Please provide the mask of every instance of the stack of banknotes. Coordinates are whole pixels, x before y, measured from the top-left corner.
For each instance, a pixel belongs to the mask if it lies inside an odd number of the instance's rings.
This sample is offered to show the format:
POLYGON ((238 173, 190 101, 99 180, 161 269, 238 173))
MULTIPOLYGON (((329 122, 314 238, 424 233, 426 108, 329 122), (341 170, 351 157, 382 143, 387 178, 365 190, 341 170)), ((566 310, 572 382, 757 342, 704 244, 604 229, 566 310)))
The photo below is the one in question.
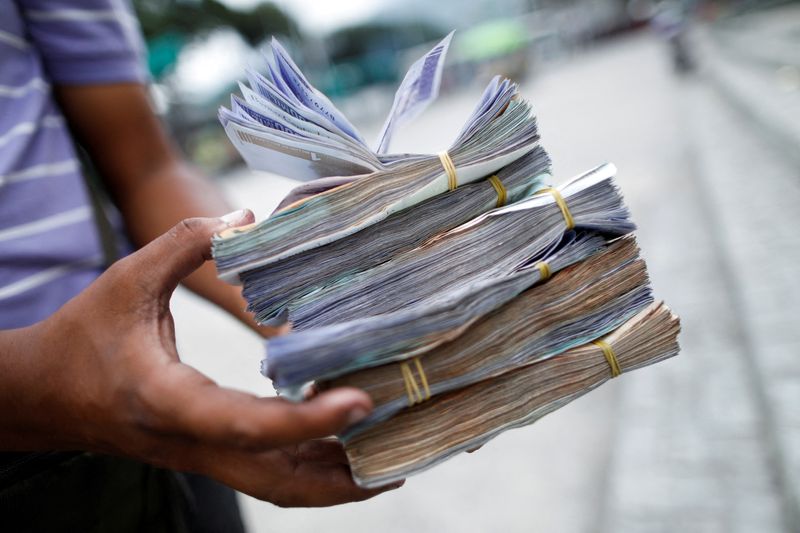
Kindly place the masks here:
POLYGON ((269 340, 262 370, 286 398, 302 402, 310 383, 321 389, 350 385, 367 391, 376 406, 370 416, 339 434, 349 457, 354 478, 361 486, 372 487, 397 481, 482 444, 507 429, 529 424, 616 376, 677 355, 679 321, 663 303, 654 301, 645 265, 633 236, 635 226, 614 179, 617 170, 608 163, 554 187, 548 154, 540 145, 535 114, 510 80, 493 78, 449 150, 438 154, 393 154, 388 151, 394 131, 420 113, 437 95, 451 34, 413 65, 403 81, 373 149, 335 106, 309 83, 281 45, 274 41, 266 75, 248 71, 249 83, 219 115, 229 137, 251 167, 310 181, 296 188, 269 218, 249 227, 228 230, 214 238, 212 250, 221 278, 241 284, 250 309, 260 324, 292 324, 290 333, 269 340))

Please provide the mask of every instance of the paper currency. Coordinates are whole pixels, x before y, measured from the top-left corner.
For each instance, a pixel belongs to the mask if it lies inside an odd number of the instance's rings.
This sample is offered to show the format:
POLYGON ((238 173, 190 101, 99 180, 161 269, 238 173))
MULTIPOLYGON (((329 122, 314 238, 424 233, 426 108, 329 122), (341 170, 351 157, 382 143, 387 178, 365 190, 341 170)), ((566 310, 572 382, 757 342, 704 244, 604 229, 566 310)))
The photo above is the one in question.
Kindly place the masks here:
MULTIPOLYGON (((545 187, 549 181, 549 159, 542 148, 538 148, 497 172, 494 181, 481 181, 468 184, 425 201, 414 208, 395 213, 382 222, 340 240, 290 256, 274 263, 238 274, 251 310, 256 313, 260 322, 279 323, 285 321, 303 298, 345 278, 350 279, 358 273, 386 262, 401 253, 421 245, 433 237, 468 221, 502 204, 510 204, 531 196, 545 187), (498 182, 503 191, 498 193, 498 182)), ((220 276, 233 275, 237 268, 230 263, 218 261, 220 276)))
POLYGON ((390 112, 379 135, 376 150, 378 154, 387 154, 392 136, 396 128, 418 116, 438 95, 445 58, 454 32, 451 32, 429 52, 410 67, 395 95, 394 101, 390 112))
POLYGON ((398 127, 419 115, 438 95, 445 58, 452 33, 411 66, 395 95, 394 102, 379 136, 375 151, 370 149, 359 132, 337 107, 309 82, 277 39, 272 39, 272 57, 267 59, 267 76, 248 70, 247 75, 250 86, 240 85, 242 97, 233 96, 230 109, 220 108, 219 117, 231 141, 251 168, 273 172, 304 180, 337 175, 358 175, 382 169, 415 156, 395 156, 387 153, 392 136, 398 127))
MULTIPOLYGON (((355 481, 362 487, 375 487, 397 481, 430 468, 461 452, 481 446, 504 431, 530 424, 599 386, 615 375, 603 348, 597 344, 589 342, 543 361, 519 367, 505 374, 438 396, 404 411, 346 440, 345 447, 355 481)), ((641 311, 603 339, 613 352, 620 372, 625 373, 668 359, 678 353, 679 321, 664 304, 658 302, 641 311)))
MULTIPOLYGON (((418 304, 470 285, 480 280, 509 274, 560 241, 565 231, 574 228, 620 235, 628 233, 635 227, 612 179, 615 172, 613 165, 604 165, 558 188, 571 214, 569 225, 554 196, 549 193, 541 194, 484 214, 374 268, 328 284, 319 290, 300 298, 289 305, 288 320, 299 330, 390 312, 411 305, 418 304)), ((267 318, 254 300, 250 305, 259 320, 267 318)), ((281 350, 290 341, 282 338, 274 341, 273 350, 281 350)), ((285 339, 295 339, 295 334, 285 339)))
POLYGON ((375 405, 370 415, 338 436, 344 443, 356 482, 370 488, 418 473, 509 429, 532 422, 621 373, 663 360, 677 354, 678 319, 662 303, 654 304, 646 268, 632 234, 635 227, 614 180, 616 167, 605 164, 553 188, 549 158, 540 144, 535 115, 512 81, 498 77, 491 80, 448 151, 438 154, 389 154, 393 132, 422 112, 437 96, 451 33, 412 66, 401 84, 373 151, 343 114, 308 81, 277 40, 265 75, 252 71, 220 117, 232 141, 252 168, 283 173, 304 180, 269 218, 251 227, 229 230, 214 238, 211 249, 221 278, 243 285, 243 293, 258 323, 292 323, 290 333, 269 340, 262 369, 286 399, 303 402, 303 390, 313 381, 320 390, 346 386, 364 389, 375 405))
MULTIPOLYGON (((632 239, 623 239, 595 253, 548 279, 483 312, 473 312, 471 318, 458 317, 450 328, 416 336, 418 350, 406 352, 401 347, 389 357, 380 358, 365 366, 360 360, 331 380, 323 380, 320 387, 351 386, 368 390, 376 407, 367 419, 348 430, 343 436, 349 437, 424 399, 425 395, 436 396, 508 372, 519 366, 546 359, 606 334, 652 303, 646 268, 632 239), (424 394, 409 396, 402 370, 412 358, 418 371, 424 373, 427 386, 424 394)), ((419 324, 407 325, 408 339, 419 328, 419 324)), ((364 359, 367 353, 354 346, 353 351, 364 359)))
POLYGON ((499 84, 490 104, 477 111, 470 126, 459 137, 447 153, 439 156, 413 156, 396 163, 389 169, 380 170, 364 176, 352 183, 326 191, 289 206, 247 231, 224 235, 214 241, 213 254, 222 272, 242 272, 269 265, 290 256, 343 238, 384 220, 389 216, 458 187, 487 177, 534 149, 538 141, 536 122, 528 103, 515 98, 517 87, 506 80, 499 84), (454 170, 448 172, 445 162, 453 164, 454 170))

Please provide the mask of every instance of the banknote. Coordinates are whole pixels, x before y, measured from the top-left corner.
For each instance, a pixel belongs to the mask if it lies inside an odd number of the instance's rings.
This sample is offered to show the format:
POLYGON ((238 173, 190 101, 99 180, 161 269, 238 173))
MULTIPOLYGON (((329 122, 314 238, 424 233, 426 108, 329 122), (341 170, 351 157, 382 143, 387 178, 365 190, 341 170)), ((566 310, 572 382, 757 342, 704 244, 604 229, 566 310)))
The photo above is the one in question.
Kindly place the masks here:
MULTIPOLYGON (((488 311, 466 320, 458 316, 451 329, 437 331, 419 338, 422 349, 409 353, 399 352, 394 357, 378 359, 379 366, 351 365, 351 369, 330 380, 317 380, 320 389, 341 386, 350 386, 364 389, 372 396, 374 408, 369 417, 346 431, 342 437, 347 438, 423 400, 427 396, 433 397, 510 371, 519 366, 553 357, 564 351, 605 335, 653 302, 646 269, 633 239, 622 239, 569 266, 546 281, 539 283, 488 311), (409 396, 403 369, 411 367, 415 375, 425 376, 424 394, 409 396)), ((362 354, 358 348, 354 347, 355 354, 362 354)))
POLYGON ((416 158, 413 154, 392 155, 388 153, 391 139, 397 129, 417 116, 437 98, 447 51, 452 37, 452 32, 411 66, 395 94, 393 103, 377 140, 375 150, 371 149, 357 129, 329 98, 311 84, 280 42, 273 38, 271 44, 272 55, 266 57, 266 69, 264 74, 248 68, 246 75, 250 86, 240 83, 241 96, 232 95, 230 108, 220 108, 219 117, 230 140, 252 169, 272 172, 301 180, 310 180, 321 177, 358 175, 381 170, 396 163, 416 158))
MULTIPOLYGON (((471 183, 424 201, 414 208, 401 211, 390 216, 385 220, 343 239, 293 255, 264 267, 238 272, 239 257, 246 261, 246 256, 220 258, 217 263, 220 275, 231 278, 238 276, 250 309, 257 313, 259 321, 276 325, 289 320, 290 313, 300 299, 337 282, 384 263, 403 252, 418 247, 432 238, 495 208, 531 197, 550 183, 549 158, 542 148, 538 148, 500 170, 490 179, 471 183)), ((309 193, 309 188, 304 185, 298 195, 309 193)))
MULTIPOLYGON (((485 213, 375 267, 327 284, 318 290, 299 298, 288 306, 288 319, 298 333, 285 338, 275 339, 273 347, 277 351, 299 338, 302 330, 394 311, 413 305, 429 302, 446 294, 469 286, 481 280, 509 274, 529 262, 560 241, 567 230, 578 229, 602 232, 611 235, 624 235, 636 229, 619 191, 614 182, 615 166, 603 165, 554 189, 485 213)), ((266 317, 255 299, 250 305, 259 321, 266 317)))
POLYGON ((395 95, 392 107, 381 131, 378 138, 376 150, 377 154, 383 154, 388 152, 392 136, 396 128, 416 117, 435 100, 438 95, 445 58, 453 35, 452 31, 430 51, 412 65, 405 76, 395 95))
MULTIPOLYGON (((251 228, 222 235, 214 240, 213 254, 224 273, 241 272, 266 266, 296 254, 339 240, 380 222, 394 214, 467 184, 485 179, 535 149, 539 139, 536 120, 529 103, 516 97, 518 87, 506 80, 497 84, 489 104, 481 104, 472 119, 472 123, 458 138, 448 151, 435 155, 408 156, 384 169, 369 173, 350 183, 334 188, 292 204, 251 228)), ((268 150, 275 160, 288 156, 285 151, 268 150)), ((332 157, 342 151, 329 146, 332 157)), ((275 130, 272 137, 287 134, 275 130)), ((313 164, 326 164, 322 159, 313 164)))
POLYGON ((678 319, 664 303, 655 303, 644 309, 602 338, 577 346, 549 359, 518 367, 509 372, 430 399, 414 406, 345 440, 345 448, 354 479, 362 487, 376 487, 403 479, 431 468, 461 453, 481 446, 505 431, 530 424, 589 392, 616 376, 660 362, 677 355, 679 348, 677 339, 680 327, 678 319))
POLYGON ((505 430, 529 424, 621 374, 677 355, 679 322, 666 305, 655 302, 645 263, 633 235, 635 226, 616 181, 617 167, 606 163, 561 184, 553 175, 550 158, 540 143, 537 118, 516 84, 498 75, 490 80, 447 150, 437 153, 391 153, 392 137, 437 99, 452 32, 414 63, 403 78, 373 149, 335 104, 311 84, 283 46, 275 39, 264 72, 249 70, 228 108, 220 108, 219 117, 231 141, 251 168, 279 173, 304 181, 286 197, 272 214, 251 227, 228 229, 213 238, 212 252, 220 278, 239 285, 258 324, 290 324, 289 333, 267 340, 261 370, 285 399, 302 402, 311 383, 319 390, 355 386, 370 395, 374 408, 367 417, 340 432, 356 483, 370 488, 410 476, 484 443, 505 430))

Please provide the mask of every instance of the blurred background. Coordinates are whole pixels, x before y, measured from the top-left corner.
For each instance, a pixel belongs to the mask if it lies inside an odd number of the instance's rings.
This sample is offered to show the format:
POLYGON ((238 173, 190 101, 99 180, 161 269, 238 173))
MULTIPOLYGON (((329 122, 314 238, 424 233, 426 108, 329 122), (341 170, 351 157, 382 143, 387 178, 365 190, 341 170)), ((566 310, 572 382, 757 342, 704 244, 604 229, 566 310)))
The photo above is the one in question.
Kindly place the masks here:
MULTIPOLYGON (((530 426, 502 435, 475 454, 461 456, 410 480, 402 489, 367 502, 320 510, 282 509, 242 496, 245 518, 252 531, 414 532, 800 532, 800 241, 800 2, 658 2, 643 0, 341 0, 334 2, 303 0, 139 0, 134 2, 146 37, 156 105, 189 157, 217 181, 236 206, 250 207, 263 219, 296 183, 289 178, 247 171, 216 120, 217 106, 226 104, 248 65, 264 71, 261 50, 277 34, 312 81, 335 101, 369 140, 376 135, 406 68, 451 29, 458 29, 449 54, 439 101, 397 135, 393 150, 431 153, 447 147, 492 75, 501 73, 518 81, 539 115, 543 146, 552 154, 557 183, 608 160, 619 166, 619 180, 639 227, 638 235, 656 291, 682 318, 682 354, 673 360, 623 376, 530 426)), ((172 300, 182 357, 225 385, 269 396, 273 388, 257 371, 263 344, 237 323, 183 290, 172 300)))

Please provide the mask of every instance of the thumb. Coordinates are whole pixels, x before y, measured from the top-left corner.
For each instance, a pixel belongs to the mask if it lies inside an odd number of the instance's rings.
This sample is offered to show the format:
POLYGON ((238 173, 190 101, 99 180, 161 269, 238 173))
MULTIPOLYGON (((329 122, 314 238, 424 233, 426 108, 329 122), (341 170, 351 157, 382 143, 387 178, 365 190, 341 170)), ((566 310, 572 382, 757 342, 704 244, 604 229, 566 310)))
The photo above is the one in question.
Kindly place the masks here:
POLYGON ((250 224, 255 220, 251 210, 243 209, 218 218, 186 218, 128 258, 137 262, 136 272, 147 279, 145 287, 151 288, 158 294, 171 293, 182 280, 198 268, 207 260, 211 258, 211 240, 214 235, 228 228, 250 224))

